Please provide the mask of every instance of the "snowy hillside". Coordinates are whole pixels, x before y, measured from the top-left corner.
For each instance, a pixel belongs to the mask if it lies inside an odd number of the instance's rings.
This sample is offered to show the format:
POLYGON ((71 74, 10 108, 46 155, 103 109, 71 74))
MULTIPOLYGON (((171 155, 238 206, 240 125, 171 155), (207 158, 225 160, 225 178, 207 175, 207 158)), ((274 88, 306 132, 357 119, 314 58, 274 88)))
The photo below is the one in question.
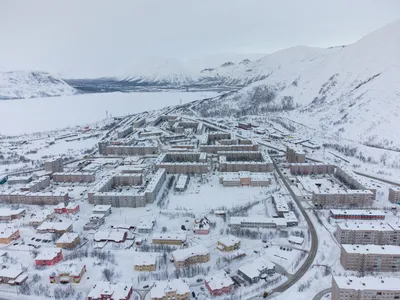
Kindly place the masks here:
POLYGON ((131 66, 121 75, 116 78, 121 80, 135 82, 139 85, 161 85, 178 86, 192 84, 198 80, 198 75, 188 69, 181 63, 172 59, 156 58, 152 58, 136 63, 131 66))
POLYGON ((44 72, 33 72, 16 71, 12 72, 0 72, 0 100, 9 99, 16 99, 29 98, 42 97, 66 95, 71 95, 77 92, 76 90, 70 86, 64 81, 61 79, 44 72))
MULTIPOLYGON (((400 147, 400 137, 395 130, 400 114, 400 60, 398 54, 400 50, 400 20, 368 35, 352 45, 328 49, 296 47, 277 52, 258 60, 248 70, 250 77, 255 75, 266 76, 263 80, 253 83, 237 92, 208 103, 201 104, 196 108, 204 115, 254 114, 270 111, 290 111, 288 116, 315 128, 328 130, 343 137, 355 140, 388 146, 395 144, 400 147)), ((222 66, 209 73, 228 74, 232 80, 246 80, 246 74, 241 66, 233 65, 224 72, 222 66)))

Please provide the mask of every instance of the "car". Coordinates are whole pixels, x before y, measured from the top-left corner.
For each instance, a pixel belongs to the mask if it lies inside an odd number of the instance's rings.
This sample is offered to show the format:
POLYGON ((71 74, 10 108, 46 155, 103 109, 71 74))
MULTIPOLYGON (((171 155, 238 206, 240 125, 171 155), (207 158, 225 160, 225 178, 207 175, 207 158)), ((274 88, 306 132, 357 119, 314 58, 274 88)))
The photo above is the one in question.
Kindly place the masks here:
POLYGON ((203 291, 204 291, 204 287, 200 287, 200 290, 203 291))
POLYGON ((195 281, 199 283, 204 281, 202 280, 204 279, 199 278, 195 281))
POLYGON ((148 289, 149 287, 149 285, 145 285, 144 287, 143 285, 143 289, 148 289))
POLYGON ((254 250, 254 253, 258 254, 259 252, 260 251, 254 250))

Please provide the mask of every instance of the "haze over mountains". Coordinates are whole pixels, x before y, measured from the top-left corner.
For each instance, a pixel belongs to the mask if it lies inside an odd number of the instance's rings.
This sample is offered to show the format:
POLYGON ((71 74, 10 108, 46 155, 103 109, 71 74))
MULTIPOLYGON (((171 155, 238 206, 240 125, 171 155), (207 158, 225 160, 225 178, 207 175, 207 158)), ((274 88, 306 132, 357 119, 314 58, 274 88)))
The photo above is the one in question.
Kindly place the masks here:
MULTIPOLYGON (((109 79, 116 82, 122 81, 141 86, 172 88, 208 87, 219 86, 235 87, 238 91, 199 104, 196 108, 201 115, 228 116, 232 114, 256 114, 271 111, 290 111, 290 115, 307 115, 309 122, 351 139, 386 145, 393 143, 400 145, 400 140, 395 129, 400 112, 400 58, 400 21, 397 21, 366 36, 354 44, 326 49, 301 46, 294 47, 263 56, 259 55, 231 55, 229 60, 223 60, 222 56, 183 62, 170 59, 154 59, 130 66, 122 75, 110 74, 109 79), (347 130, 350 125, 358 130, 347 130)), ((0 76, 0 98, 6 99, 73 94, 76 90, 58 78, 45 73, 2 72, 0 76)))

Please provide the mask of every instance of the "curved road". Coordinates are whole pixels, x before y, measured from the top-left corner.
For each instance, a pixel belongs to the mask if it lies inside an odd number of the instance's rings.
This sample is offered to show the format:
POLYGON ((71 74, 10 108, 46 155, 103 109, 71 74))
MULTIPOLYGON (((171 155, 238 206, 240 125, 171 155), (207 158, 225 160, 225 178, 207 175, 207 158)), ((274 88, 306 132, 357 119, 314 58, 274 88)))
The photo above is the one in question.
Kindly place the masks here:
MULTIPOLYGON (((318 238, 316 230, 310 218, 307 214, 305 210, 296 196, 288 183, 274 160, 272 160, 275 168, 279 176, 287 189, 293 198, 306 221, 310 231, 311 237, 311 248, 308 256, 303 264, 293 276, 287 280, 287 281, 273 289, 269 294, 270 297, 274 293, 281 293, 287 290, 301 279, 311 266, 316 256, 318 249, 318 238)), ((217 128, 222 131, 230 131, 208 121, 201 119, 196 120, 210 125, 217 128)), ((256 296, 249 299, 257 299, 263 296, 256 296)))
POLYGON ((321 291, 317 294, 315 295, 317 296, 314 296, 313 300, 321 300, 324 295, 329 293, 331 292, 331 288, 326 288, 328 289, 325 289, 321 291))

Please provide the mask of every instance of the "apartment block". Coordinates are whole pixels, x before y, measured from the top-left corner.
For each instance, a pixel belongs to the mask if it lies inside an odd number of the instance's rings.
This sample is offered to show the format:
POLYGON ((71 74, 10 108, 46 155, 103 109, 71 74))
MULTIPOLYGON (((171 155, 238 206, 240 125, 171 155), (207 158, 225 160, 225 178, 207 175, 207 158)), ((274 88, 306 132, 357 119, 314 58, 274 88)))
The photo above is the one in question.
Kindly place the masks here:
POLYGON ((385 213, 381 211, 377 210, 362 210, 352 209, 348 210, 336 209, 330 209, 330 217, 334 219, 358 220, 384 220, 385 218, 385 213))
POLYGON ((377 186, 376 186, 370 181, 365 181, 352 171, 344 167, 337 167, 335 171, 335 176, 341 181, 345 184, 351 189, 362 190, 370 190, 373 194, 373 200, 375 200, 376 196, 376 190, 377 186))
POLYGON ((217 245, 217 249, 224 252, 229 252, 237 250, 240 248, 240 239, 234 236, 230 235, 228 236, 226 236, 218 240, 217 245))
POLYGON ((168 173, 173 174, 191 174, 189 173, 200 174, 207 173, 209 170, 209 165, 206 161, 207 158, 205 153, 191 152, 168 152, 160 155, 156 160, 154 166, 156 170, 165 169, 168 173))
POLYGON ((0 194, 0 201, 5 203, 18 204, 23 204, 46 205, 56 205, 60 203, 68 203, 69 199, 68 193, 60 192, 41 192, 33 193, 25 191, 19 191, 9 192, 7 191, 0 194))
POLYGON ((335 170, 335 166, 333 165, 326 164, 322 163, 291 163, 290 166, 290 171, 292 175, 301 175, 322 174, 333 174, 335 170))
POLYGON ((337 224, 337 228, 335 232, 335 236, 339 243, 344 244, 357 244, 366 245, 370 244, 381 245, 395 245, 400 246, 400 229, 398 225, 385 223, 367 223, 348 222, 337 224))
POLYGON ((98 183, 95 186, 88 194, 88 201, 93 204, 100 205, 111 205, 115 207, 144 207, 147 203, 151 203, 155 201, 166 179, 166 169, 159 169, 152 177, 145 187, 141 189, 117 192, 118 191, 113 191, 114 187, 119 186, 130 186, 141 185, 143 181, 141 174, 129 174, 111 175, 104 178, 98 183))
POLYGON ((373 277, 337 276, 333 276, 332 281, 332 293, 331 300, 341 300, 345 299, 354 300, 391 300, 400 299, 400 279, 396 277, 373 277))
POLYGON ((237 172, 241 171, 256 172, 269 172, 273 171, 274 167, 272 161, 268 155, 263 152, 257 151, 218 151, 219 161, 219 170, 222 172, 237 172))
POLYGON ((231 172, 221 173, 219 181, 222 185, 226 187, 241 186, 250 186, 254 187, 261 186, 266 186, 270 185, 272 176, 270 173, 254 173, 243 171, 239 172, 231 172))
POLYGON ((43 176, 39 178, 33 181, 32 181, 25 186, 21 188, 22 191, 37 192, 41 191, 42 190, 50 185, 50 177, 48 176, 43 176))
POLYGON ((303 150, 296 146, 287 146, 286 153, 286 158, 287 162, 292 163, 304 163, 305 161, 305 153, 303 150))
POLYGON ((333 189, 328 190, 324 190, 314 191, 312 195, 312 201, 315 207, 320 208, 364 208, 371 207, 373 203, 374 199, 374 194, 369 190, 359 190, 333 189))
POLYGON ((52 159, 45 161, 45 171, 50 173, 59 172, 63 172, 63 162, 62 158, 54 158, 56 159, 52 159))
POLYGON ((400 187, 390 187, 389 190, 389 201, 393 203, 399 203, 400 201, 400 187))
POLYGON ((398 272, 400 269, 400 246, 386 245, 353 245, 345 244, 341 246, 341 253, 340 260, 343 267, 347 270, 362 272, 398 272))
POLYGON ((0 244, 8 244, 17 239, 20 237, 20 233, 18 229, 16 229, 6 226, 1 226, 0 229, 0 244))
POLYGON ((58 182, 70 182, 79 183, 84 182, 86 183, 95 181, 95 174, 90 172, 57 172, 52 174, 53 181, 58 182))
POLYGON ((134 269, 135 271, 144 272, 151 272, 156 270, 156 257, 150 254, 139 254, 135 257, 134 262, 134 269))
POLYGON ((180 268, 186 267, 193 264, 202 263, 208 262, 210 259, 210 253, 206 246, 202 245, 204 244, 200 244, 195 246, 183 249, 176 250, 171 253, 172 258, 173 256, 175 267, 180 268))

